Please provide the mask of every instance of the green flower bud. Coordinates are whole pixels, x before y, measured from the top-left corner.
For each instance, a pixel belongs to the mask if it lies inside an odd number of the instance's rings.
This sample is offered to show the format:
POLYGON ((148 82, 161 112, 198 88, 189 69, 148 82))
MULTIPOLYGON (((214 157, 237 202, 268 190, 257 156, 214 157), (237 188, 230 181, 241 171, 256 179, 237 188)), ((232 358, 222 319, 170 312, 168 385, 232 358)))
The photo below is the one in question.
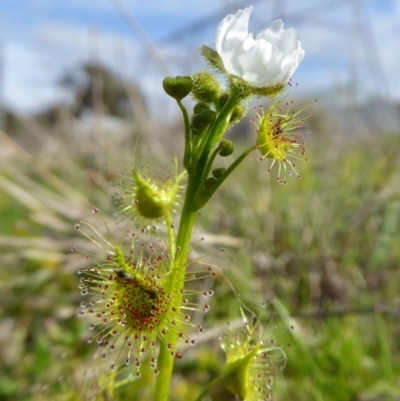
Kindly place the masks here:
MULTIPOLYGON (((247 107, 240 103, 233 109, 230 119, 229 123, 229 127, 231 127, 243 119, 243 118, 247 113, 247 107)), ((218 99, 219 101, 220 107, 223 108, 224 106, 231 94, 230 93, 225 91, 225 92, 221 93, 218 99)))
POLYGON ((225 91, 221 93, 218 99, 219 101, 220 107, 222 108, 225 104, 230 96, 231 95, 230 92, 225 91))
POLYGON ((223 157, 226 157, 232 154, 234 150, 234 145, 232 141, 227 139, 225 139, 221 141, 219 145, 219 155, 223 157))
POLYGON ((204 120, 208 122, 208 124, 213 124, 216 118, 216 114, 213 110, 209 109, 204 109, 200 114, 204 120))
POLYGON ((210 109, 210 107, 207 103, 203 102, 198 102, 193 108, 193 112, 198 114, 202 112, 202 111, 206 109, 210 109))
POLYGON ((215 121, 216 113, 209 108, 207 108, 197 114, 193 114, 191 124, 191 128, 193 133, 196 134, 200 134, 211 124, 215 121))
POLYGON ((218 178, 222 176, 226 170, 226 169, 222 167, 223 168, 218 168, 213 170, 212 173, 214 177, 218 179, 218 178))
POLYGON ((221 92, 220 84, 214 76, 207 72, 200 72, 192 75, 193 82, 193 87, 192 92, 195 98, 200 101, 207 103, 211 103, 218 98, 218 94, 221 92))
POLYGON ((208 125, 208 123, 204 121, 204 120, 201 115, 202 114, 194 114, 192 115, 191 124, 191 129, 194 135, 198 135, 202 133, 208 125))
POLYGON ((191 76, 186 76, 182 77, 178 76, 176 77, 166 77, 163 81, 163 87, 166 93, 178 101, 186 97, 191 91, 193 87, 193 82, 191 76))
POLYGON ((205 183, 205 188, 208 189, 212 189, 213 186, 217 183, 217 179, 213 177, 211 177, 207 179, 205 183))
POLYGON ((230 121, 229 126, 230 124, 230 127, 241 121, 243 119, 247 112, 247 108, 242 104, 240 102, 234 109, 231 115, 230 121))

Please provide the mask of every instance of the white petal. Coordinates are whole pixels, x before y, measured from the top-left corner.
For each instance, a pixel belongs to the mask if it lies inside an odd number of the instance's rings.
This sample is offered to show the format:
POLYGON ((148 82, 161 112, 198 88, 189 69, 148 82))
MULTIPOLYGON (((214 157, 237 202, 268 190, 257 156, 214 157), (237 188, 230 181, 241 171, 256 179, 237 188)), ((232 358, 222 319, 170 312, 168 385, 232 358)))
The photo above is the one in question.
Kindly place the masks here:
POLYGON ((238 76, 247 81, 251 86, 264 87, 288 81, 305 55, 296 31, 292 28, 284 31, 282 20, 277 20, 268 25, 256 36, 248 32, 249 18, 252 10, 252 6, 243 10, 239 10, 235 15, 228 15, 218 26, 216 37, 216 49, 223 61, 227 72, 238 76))
POLYGON ((257 35, 257 39, 264 39, 268 41, 272 44, 278 44, 279 41, 282 34, 283 28, 283 21, 281 20, 276 20, 271 23, 258 34, 257 35))
POLYGON ((243 10, 239 10, 235 15, 229 14, 219 25, 217 29, 216 38, 216 48, 217 52, 223 51, 224 46, 226 46, 228 41, 237 39, 242 40, 247 36, 248 32, 248 24, 250 15, 252 11, 252 6, 251 6, 243 10))
POLYGON ((229 15, 218 25, 216 36, 216 49, 221 57, 228 72, 237 75, 237 72, 235 66, 233 66, 231 61, 234 53, 236 53, 237 49, 245 39, 248 34, 248 24, 250 15, 252 10, 252 6, 243 10, 239 10, 235 15, 229 15))

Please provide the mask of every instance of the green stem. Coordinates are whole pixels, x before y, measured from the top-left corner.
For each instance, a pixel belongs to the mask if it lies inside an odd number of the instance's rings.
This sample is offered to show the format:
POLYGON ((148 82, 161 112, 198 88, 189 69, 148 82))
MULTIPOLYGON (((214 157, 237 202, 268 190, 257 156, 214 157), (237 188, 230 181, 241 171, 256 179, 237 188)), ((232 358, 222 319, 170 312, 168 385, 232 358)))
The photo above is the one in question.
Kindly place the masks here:
POLYGON ((229 166, 221 176, 218 180, 218 184, 221 185, 224 181, 239 165, 251 152, 257 149, 257 145, 253 145, 247 149, 229 166))
MULTIPOLYGON (((180 274, 177 275, 178 284, 179 290, 184 287, 185 270, 189 253, 191 235, 196 218, 197 211, 194 207, 193 199, 198 187, 199 180, 195 174, 189 174, 188 182, 178 233, 176 244, 176 250, 174 268, 179 270, 180 274)), ((169 392, 174 362, 174 357, 171 357, 171 351, 163 344, 161 344, 158 360, 158 368, 160 372, 156 380, 155 399, 158 401, 167 401, 169 392)), ((178 334, 177 332, 168 332, 165 342, 172 345, 172 349, 176 349, 178 334)))
POLYGON ((224 379, 224 377, 223 376, 219 376, 206 385, 198 396, 195 401, 202 401, 204 396, 208 394, 210 390, 224 379))
POLYGON ((195 200, 195 204, 197 207, 199 209, 205 206, 205 205, 212 196, 225 180, 238 166, 251 152, 258 148, 256 145, 252 145, 252 146, 243 152, 225 171, 218 179, 214 186, 212 188, 204 189, 201 186, 195 200))
POLYGON ((183 105, 181 101, 182 100, 177 100, 177 103, 182 112, 184 120, 185 132, 185 146, 183 162, 184 167, 188 170, 189 167, 191 162, 192 153, 190 131, 190 126, 188 114, 186 109, 183 105))
MULTIPOLYGON (((192 233, 197 214, 199 208, 194 201, 195 196, 204 177, 205 171, 210 169, 212 162, 208 163, 211 150, 224 134, 229 123, 230 117, 234 108, 241 99, 232 94, 220 112, 204 144, 201 144, 193 160, 193 145, 190 130, 189 118, 186 110, 180 101, 177 102, 182 111, 185 125, 185 150, 183 164, 188 172, 188 180, 185 197, 176 241, 176 245, 173 270, 175 268, 176 278, 176 284, 179 290, 183 289, 184 285, 187 260, 189 255, 190 243, 192 233)), ((171 350, 175 350, 178 338, 178 333, 170 331, 166 334, 165 342, 171 345, 171 349, 168 349, 164 344, 161 345, 158 360, 159 375, 156 380, 155 397, 156 401, 167 401, 172 377, 174 362, 175 358, 171 356, 171 350)))
POLYGON ((202 191, 201 190, 204 186, 210 171, 213 163, 220 150, 219 148, 220 147, 216 148, 208 161, 201 179, 201 181, 198 187, 198 191, 202 191))
POLYGON ((113 371, 109 378, 108 387, 108 396, 112 398, 111 399, 114 397, 115 379, 116 375, 116 371, 113 371))
POLYGON ((182 211, 180 223, 178 232, 177 241, 177 248, 179 248, 179 255, 177 259, 180 265, 185 264, 187 260, 189 252, 190 242, 192 230, 195 222, 197 211, 194 206, 193 202, 193 198, 197 190, 200 180, 197 176, 197 174, 190 174, 189 176, 185 199, 182 211))
POLYGON ((169 209, 167 209, 164 216, 165 218, 165 222, 167 229, 168 245, 169 249, 169 253, 172 259, 173 257, 174 259, 176 250, 175 243, 175 237, 174 233, 172 217, 169 209))
POLYGON ((230 120, 231 115, 234 109, 239 102, 240 98, 234 94, 231 94, 221 111, 219 112, 211 130, 208 135, 207 140, 202 143, 196 151, 196 153, 194 156, 194 160, 196 163, 198 159, 199 161, 200 169, 202 169, 201 165, 207 163, 209 153, 214 146, 221 138, 225 133, 230 120))
MULTIPOLYGON (((158 358, 158 363, 159 375, 157 376, 155 394, 155 400, 162 401, 167 401, 168 399, 170 383, 171 382, 174 359, 171 355, 170 351, 163 342, 160 347, 160 350, 158 358)), ((167 334, 165 341, 166 340, 169 344, 172 339, 168 338, 172 334, 171 332, 167 334)))

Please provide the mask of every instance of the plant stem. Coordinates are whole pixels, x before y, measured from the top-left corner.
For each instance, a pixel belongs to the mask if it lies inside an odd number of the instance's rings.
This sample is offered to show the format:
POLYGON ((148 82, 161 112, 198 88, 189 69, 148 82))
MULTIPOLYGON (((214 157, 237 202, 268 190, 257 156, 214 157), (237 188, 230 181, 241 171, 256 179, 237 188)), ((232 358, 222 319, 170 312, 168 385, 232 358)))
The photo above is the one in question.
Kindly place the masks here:
POLYGON ((177 100, 177 103, 182 112, 184 121, 185 133, 185 148, 184 153, 183 164, 186 169, 188 169, 190 165, 192 156, 192 144, 190 132, 190 124, 188 114, 186 109, 183 105, 181 101, 182 100, 177 100))
MULTIPOLYGON (((193 199, 198 187, 199 180, 196 174, 189 174, 188 183, 183 207, 180 222, 176 244, 176 251, 174 264, 173 268, 179 271, 177 277, 179 289, 183 289, 184 285, 185 271, 189 252, 191 235, 196 218, 197 210, 195 209, 193 199)), ((171 357, 171 351, 163 344, 161 344, 158 360, 158 368, 160 372, 156 382, 155 399, 158 401, 167 401, 168 397, 174 362, 174 357, 171 357)), ((166 343, 171 344, 175 351, 179 333, 169 332, 165 339, 166 343)))
POLYGON ((201 169, 203 169, 202 165, 206 164, 208 160, 209 154, 212 149, 215 145, 222 137, 225 133, 228 126, 231 115, 236 105, 240 102, 240 98, 234 94, 231 95, 222 109, 218 114, 217 118, 208 134, 208 137, 196 151, 196 153, 193 158, 196 165, 199 164, 201 169))
MULTIPOLYGON (((220 112, 204 144, 196 151, 196 155, 193 160, 192 139, 190 133, 190 127, 188 115, 186 110, 180 101, 177 102, 183 114, 185 126, 185 151, 183 160, 183 164, 188 172, 188 180, 184 202, 176 242, 175 255, 170 254, 174 261, 173 267, 176 283, 176 287, 179 291, 184 288, 185 277, 187 261, 189 254, 191 236, 199 207, 194 200, 200 186, 206 179, 216 153, 209 160, 210 152, 215 145, 224 134, 229 123, 230 117, 234 108, 239 103, 240 99, 236 94, 232 94, 220 112)), ((158 360, 159 375, 156 380, 155 399, 158 401, 167 401, 172 377, 174 362, 175 358, 171 354, 171 350, 176 350, 176 346, 178 338, 178 332, 169 331, 165 338, 165 343, 161 345, 158 360), (166 342, 171 347, 166 347, 166 342)), ((244 159, 245 155, 243 155, 228 169, 229 173, 244 159)), ((166 215, 166 223, 169 224, 168 220, 166 215)), ((173 247, 170 243, 170 251, 173 247)), ((168 234, 173 236, 173 232, 168 234)))
MULTIPOLYGON (((215 186, 210 190, 204 191, 202 185, 199 189, 200 192, 195 195, 197 195, 195 200, 196 206, 200 209, 205 205, 215 192, 225 180, 238 166, 250 153, 256 149, 256 145, 252 145, 252 146, 243 152, 226 170, 219 178, 215 186)), ((206 166, 207 174, 211 166, 210 167, 206 166)), ((210 159, 212 161, 214 153, 210 159)))
POLYGON ((171 258, 174 258, 176 249, 175 244, 175 237, 174 233, 172 217, 170 211, 166 209, 165 214, 165 222, 167 229, 168 242, 169 252, 171 258))
POLYGON ((207 165, 205 166, 205 170, 200 183, 198 187, 200 191, 203 188, 208 176, 213 163, 215 159, 218 154, 220 149, 218 148, 216 148, 211 156, 208 161, 207 165))
POLYGON ((204 396, 208 394, 211 389, 224 379, 224 377, 223 376, 219 376, 206 385, 198 396, 195 401, 202 401, 204 396))

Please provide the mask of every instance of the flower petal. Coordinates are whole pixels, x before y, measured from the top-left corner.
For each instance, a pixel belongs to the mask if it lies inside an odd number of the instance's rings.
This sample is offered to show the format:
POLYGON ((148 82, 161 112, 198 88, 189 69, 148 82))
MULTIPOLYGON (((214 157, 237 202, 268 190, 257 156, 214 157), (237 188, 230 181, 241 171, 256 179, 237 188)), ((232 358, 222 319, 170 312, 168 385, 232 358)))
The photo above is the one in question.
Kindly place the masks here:
POLYGON ((223 61, 227 73, 238 76, 245 80, 251 85, 257 87, 266 87, 284 83, 289 80, 304 56, 304 52, 296 31, 292 28, 284 31, 282 20, 276 20, 263 29, 257 36, 248 32, 248 25, 252 7, 243 10, 239 10, 235 15, 228 15, 218 26, 216 37, 216 48, 223 61))
POLYGON ((246 38, 248 35, 248 24, 250 15, 253 7, 251 6, 243 10, 239 10, 235 15, 230 14, 218 25, 216 36, 216 50, 220 55, 228 72, 232 74, 239 75, 237 68, 231 61, 238 48, 246 38))

